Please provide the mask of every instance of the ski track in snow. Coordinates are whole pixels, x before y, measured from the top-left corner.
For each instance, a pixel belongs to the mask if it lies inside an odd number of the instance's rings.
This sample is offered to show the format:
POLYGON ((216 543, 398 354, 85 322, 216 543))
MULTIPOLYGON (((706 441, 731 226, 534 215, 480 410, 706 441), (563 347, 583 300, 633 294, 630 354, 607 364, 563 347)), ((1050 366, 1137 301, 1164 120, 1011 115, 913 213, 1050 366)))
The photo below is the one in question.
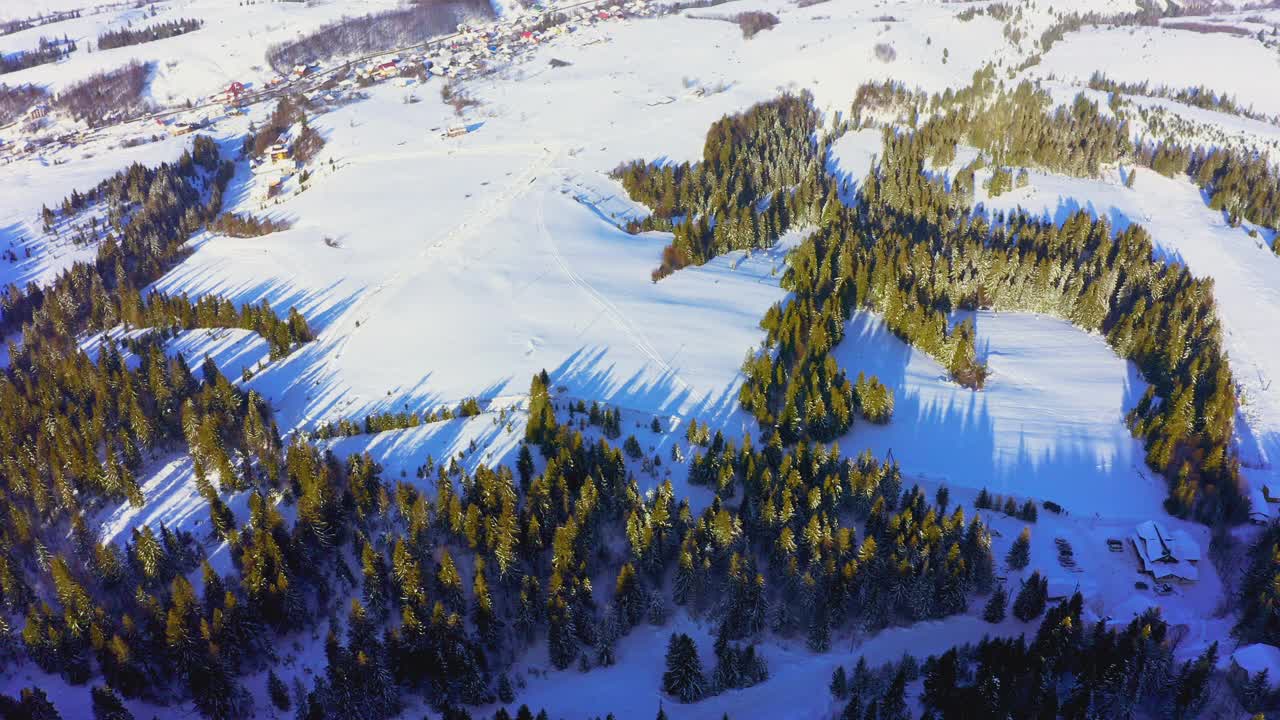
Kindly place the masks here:
POLYGON ((540 197, 536 213, 536 223, 540 237, 558 266, 575 286, 590 297, 603 313, 607 314, 613 323, 622 330, 636 347, 656 364, 683 389, 688 390, 689 386, 651 344, 640 330, 610 301, 584 279, 566 263, 553 236, 546 227, 544 212, 545 194, 540 197))
MULTIPOLYGON (((332 325, 321 332, 315 341, 332 345, 328 366, 338 360, 353 337, 386 303, 386 298, 395 295, 384 291, 403 285, 419 273, 419 264, 438 251, 481 229, 491 220, 509 207, 510 203, 527 192, 539 175, 551 167, 557 152, 544 147, 540 158, 509 183, 505 190, 492 200, 486 202, 452 227, 446 234, 432 242, 430 235, 417 254, 404 263, 396 273, 365 293, 332 325)), ((314 414, 304 414, 300 425, 306 425, 318 419, 314 414)), ((375 161, 377 156, 351 161, 357 163, 375 161)), ((427 151, 420 155, 440 154, 427 151)))

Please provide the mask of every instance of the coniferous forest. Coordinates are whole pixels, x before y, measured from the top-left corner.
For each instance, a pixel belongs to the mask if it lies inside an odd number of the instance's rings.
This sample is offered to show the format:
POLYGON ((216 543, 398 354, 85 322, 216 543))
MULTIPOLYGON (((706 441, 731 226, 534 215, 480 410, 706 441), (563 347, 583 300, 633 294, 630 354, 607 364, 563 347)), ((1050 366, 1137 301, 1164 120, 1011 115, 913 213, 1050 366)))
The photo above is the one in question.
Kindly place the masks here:
MULTIPOLYGON (((1086 331, 1102 333, 1117 352, 1137 364, 1153 389, 1129 418, 1131 429, 1146 442, 1148 464, 1170 481, 1169 512, 1210 523, 1239 522, 1247 509, 1239 491, 1237 462, 1229 446, 1236 401, 1213 304, 1211 283, 1153 258, 1151 239, 1139 225, 1117 232, 1081 210, 1059 226, 1025 214, 987 216, 970 208, 971 188, 959 180, 951 185, 925 171, 929 163, 950 164, 961 141, 990 153, 997 165, 1033 165, 1073 175, 1094 175, 1102 163, 1142 154, 1121 124, 1084 99, 1049 113, 1050 97, 1025 82, 1010 92, 998 85, 991 70, 976 73, 973 86, 926 98, 890 83, 861 90, 849 115, 855 126, 887 112, 918 119, 914 128, 885 127, 882 154, 850 206, 840 201, 838 181, 823 170, 827 140, 807 134, 778 135, 783 110, 810 106, 805 97, 786 96, 719 123, 709 134, 703 162, 684 170, 633 163, 616 172, 633 198, 655 208, 654 216, 635 229, 660 228, 666 217, 682 217, 657 276, 707 255, 683 253, 686 238, 725 236, 717 250, 757 248, 769 239, 721 232, 718 220, 766 205, 786 219, 772 226, 809 222, 817 227, 793 253, 782 284, 796 297, 769 310, 761 324, 768 336, 760 352, 746 362, 741 401, 765 429, 774 428, 785 445, 804 437, 826 442, 845 433, 854 422, 856 399, 853 385, 831 356, 854 309, 876 310, 895 334, 937 359, 961 385, 981 389, 987 370, 977 356, 971 322, 948 323, 955 310, 980 309, 1042 312, 1067 319, 1086 331), (763 173, 745 152, 734 166, 732 152, 718 150, 728 130, 745 137, 776 137, 766 152, 777 156, 776 166, 811 169, 807 175, 754 184, 736 178, 763 173), (698 186, 713 198, 737 197, 737 209, 680 201, 698 186), (925 109, 935 111, 928 120, 918 121, 925 109)), ((1214 197, 1232 192, 1224 179, 1214 197)))
POLYGON ((139 28, 126 27, 115 30, 108 30, 99 35, 97 41, 98 50, 104 50, 138 44, 178 36, 199 29, 203 24, 202 20, 191 18, 184 18, 177 20, 156 23, 139 28))

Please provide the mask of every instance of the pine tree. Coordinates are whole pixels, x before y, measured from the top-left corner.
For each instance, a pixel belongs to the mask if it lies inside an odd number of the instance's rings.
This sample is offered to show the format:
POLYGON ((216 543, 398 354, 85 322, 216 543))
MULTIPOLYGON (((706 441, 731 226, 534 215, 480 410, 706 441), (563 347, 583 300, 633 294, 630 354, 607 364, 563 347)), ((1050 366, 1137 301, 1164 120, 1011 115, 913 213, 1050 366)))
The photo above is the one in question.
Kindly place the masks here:
POLYGON ((1013 610, 1013 615, 1023 622, 1027 622, 1039 616, 1044 610, 1047 599, 1047 580, 1042 578, 1037 570, 1030 577, 1023 585, 1014 601, 1013 610))
POLYGON ((595 661, 598 666, 607 667, 616 664, 616 641, 621 633, 616 612, 608 612, 596 636, 595 651, 595 661))
POLYGON ((1015 570, 1020 570, 1024 568, 1029 564, 1030 558, 1030 528, 1024 526, 1024 528, 1015 540, 1006 556, 1006 562, 1010 569, 1015 570))
POLYGON ((500 675, 497 687, 498 700, 504 704, 509 704, 515 701, 515 692, 509 677, 506 673, 500 675))
POLYGON ((666 670, 663 676, 663 691, 685 703, 695 702, 703 696, 705 684, 700 662, 694 642, 687 634, 673 633, 670 638, 666 655, 666 670))
POLYGON ((267 687, 269 697, 273 705, 278 709, 282 711, 288 711, 290 707, 290 698, 287 686, 273 670, 269 670, 267 687))
POLYGON ((1208 701, 1209 683, 1217 661, 1218 646, 1216 641, 1194 660, 1184 663, 1179 672, 1174 684, 1174 692, 1172 700, 1172 713, 1174 718, 1188 718, 1197 717, 1208 701))
POLYGON ((837 699, 847 699, 849 692, 845 668, 840 664, 833 673, 830 688, 833 697, 837 699))
POLYGON ((1007 594, 1002 583, 994 591, 984 607, 983 618, 986 622, 994 624, 1002 622, 1006 617, 1007 594))
POLYGON ((975 501, 975 507, 979 509, 990 509, 992 506, 992 500, 990 494, 986 488, 983 488, 980 492, 975 501))
POLYGON ((1240 700, 1246 709, 1257 709, 1265 705, 1271 689, 1268 668, 1263 668, 1262 670, 1251 675, 1240 691, 1240 700))
POLYGON ((134 720, 134 716, 124 705, 122 699, 108 686, 96 686, 91 691, 91 701, 94 720, 134 720))
POLYGON ((633 567, 630 563, 626 563, 620 568, 615 585, 615 592, 613 601, 617 619, 624 633, 640 623, 646 609, 646 598, 642 587, 633 567))
POLYGON ((900 668, 893 679, 880 702, 878 718, 882 720, 907 720, 909 716, 909 711, 906 701, 905 693, 907 681, 905 669, 900 668))
POLYGON ((533 458, 527 443, 521 443, 516 466, 520 478, 521 490, 527 493, 530 481, 533 475, 535 467, 533 458))
POLYGON ((4 711, 6 718, 15 718, 15 720, 63 720, 61 716, 44 691, 37 687, 29 687, 21 690, 17 702, 0 694, 0 710, 4 711))

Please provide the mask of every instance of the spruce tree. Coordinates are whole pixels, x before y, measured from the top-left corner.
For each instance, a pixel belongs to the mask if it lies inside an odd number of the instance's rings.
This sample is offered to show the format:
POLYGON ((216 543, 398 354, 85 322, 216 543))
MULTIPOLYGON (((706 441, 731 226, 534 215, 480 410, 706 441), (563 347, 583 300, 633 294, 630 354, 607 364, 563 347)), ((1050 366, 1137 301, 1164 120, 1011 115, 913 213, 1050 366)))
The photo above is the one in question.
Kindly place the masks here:
POLYGON ((1047 580, 1042 578, 1037 570, 1030 577, 1023 585, 1015 599, 1013 607, 1013 613, 1020 621, 1027 622, 1039 616, 1044 610, 1047 599, 1047 580))
POLYGON ((290 698, 288 690, 285 684, 277 674, 273 670, 269 670, 267 687, 269 697, 273 705, 278 709, 282 711, 288 711, 290 707, 290 698))
POLYGON ((120 697, 108 686, 98 686, 91 689, 91 701, 94 720, 134 720, 134 716, 124 705, 120 697))
POLYGON ((834 698, 839 699, 844 699, 848 697, 848 683, 845 668, 840 664, 833 672, 832 679, 829 687, 834 698))
POLYGON ((1020 570, 1024 568, 1029 564, 1030 556, 1030 540, 1031 536, 1029 527, 1024 527, 1020 534, 1015 540, 1006 556, 1006 562, 1010 569, 1015 570, 1020 570))
POLYGON ((663 691, 685 703, 695 702, 703 696, 705 684, 700 662, 694 642, 687 634, 673 633, 670 638, 666 655, 666 670, 663 676, 663 691))
POLYGON ((984 607, 983 618, 988 623, 996 624, 1004 620, 1006 615, 1007 595, 1003 584, 1000 584, 994 591, 984 607))
POLYGON ((504 704, 509 704, 515 701, 515 692, 509 677, 506 673, 500 675, 497 687, 498 700, 504 704))
POLYGON ((1174 683, 1172 703, 1172 714, 1174 718, 1188 718, 1197 717, 1208 701, 1210 680, 1216 664, 1218 649, 1217 641, 1215 642, 1193 661, 1188 661, 1183 664, 1174 683))

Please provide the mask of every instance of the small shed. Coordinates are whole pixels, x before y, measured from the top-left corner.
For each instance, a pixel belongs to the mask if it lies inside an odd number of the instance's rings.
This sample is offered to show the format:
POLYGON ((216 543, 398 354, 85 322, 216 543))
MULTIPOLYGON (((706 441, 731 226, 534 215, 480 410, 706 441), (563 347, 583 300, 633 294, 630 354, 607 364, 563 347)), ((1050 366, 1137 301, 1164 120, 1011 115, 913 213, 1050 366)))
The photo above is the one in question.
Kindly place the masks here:
POLYGON ((1078 592, 1086 599, 1092 597, 1096 592, 1096 588, 1093 582, 1083 575, 1055 575, 1047 576, 1047 600, 1060 600, 1068 598, 1078 592))

